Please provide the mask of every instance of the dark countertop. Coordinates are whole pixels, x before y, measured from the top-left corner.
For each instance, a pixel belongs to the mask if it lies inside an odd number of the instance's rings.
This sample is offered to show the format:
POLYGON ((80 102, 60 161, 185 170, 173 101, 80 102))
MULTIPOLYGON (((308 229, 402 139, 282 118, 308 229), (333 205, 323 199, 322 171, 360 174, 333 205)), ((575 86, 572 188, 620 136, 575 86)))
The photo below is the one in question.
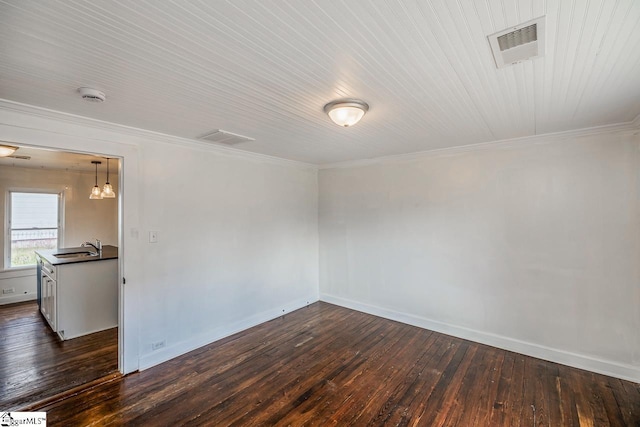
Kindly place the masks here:
POLYGON ((75 247, 36 251, 37 254, 49 263, 53 265, 63 265, 84 262, 88 262, 113 259, 118 259, 118 247, 109 245, 103 245, 101 254, 96 256, 92 256, 65 258, 58 258, 53 254, 65 254, 88 251, 95 252, 94 248, 90 246, 86 247, 75 247))

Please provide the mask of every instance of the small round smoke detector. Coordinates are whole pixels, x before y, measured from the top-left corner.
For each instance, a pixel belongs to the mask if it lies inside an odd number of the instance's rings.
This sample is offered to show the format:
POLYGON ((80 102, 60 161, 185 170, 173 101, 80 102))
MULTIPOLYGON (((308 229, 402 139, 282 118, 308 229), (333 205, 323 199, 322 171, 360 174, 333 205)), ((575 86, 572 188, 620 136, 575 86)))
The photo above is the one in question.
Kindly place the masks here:
POLYGON ((105 101, 106 97, 104 93, 96 89, 84 87, 78 89, 79 92, 84 100, 100 103, 105 101))

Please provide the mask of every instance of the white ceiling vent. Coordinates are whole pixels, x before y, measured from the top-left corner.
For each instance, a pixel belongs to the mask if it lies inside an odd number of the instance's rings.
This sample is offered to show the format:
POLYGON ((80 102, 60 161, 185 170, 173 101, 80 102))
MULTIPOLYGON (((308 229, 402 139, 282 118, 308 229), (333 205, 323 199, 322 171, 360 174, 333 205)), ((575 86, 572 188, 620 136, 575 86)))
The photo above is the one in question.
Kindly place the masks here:
POLYGON ((218 129, 212 132, 199 137, 199 139, 207 141, 229 145, 233 145, 245 142, 254 141, 256 139, 218 129))
POLYGON ((545 49, 545 23, 544 16, 543 16, 514 27, 509 28, 493 34, 488 37, 489 42, 493 53, 497 68, 501 68, 521 62, 543 56, 545 49))

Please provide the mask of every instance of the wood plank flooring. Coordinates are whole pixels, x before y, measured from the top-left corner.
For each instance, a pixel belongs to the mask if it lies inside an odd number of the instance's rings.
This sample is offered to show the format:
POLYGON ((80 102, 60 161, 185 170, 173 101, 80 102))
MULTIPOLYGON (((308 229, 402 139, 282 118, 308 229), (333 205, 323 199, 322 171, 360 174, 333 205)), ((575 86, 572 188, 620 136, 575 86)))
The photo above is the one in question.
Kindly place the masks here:
POLYGON ((111 329, 66 341, 59 340, 39 313, 37 303, 33 301, 0 306, 0 411, 15 410, 117 371, 117 328, 111 329))
POLYGON ((640 385, 544 361, 391 321, 324 303, 315 304, 212 344, 147 370, 114 380, 42 408, 47 412, 49 425, 122 425, 145 426, 189 425, 241 426, 370 425, 471 426, 640 426, 640 385))

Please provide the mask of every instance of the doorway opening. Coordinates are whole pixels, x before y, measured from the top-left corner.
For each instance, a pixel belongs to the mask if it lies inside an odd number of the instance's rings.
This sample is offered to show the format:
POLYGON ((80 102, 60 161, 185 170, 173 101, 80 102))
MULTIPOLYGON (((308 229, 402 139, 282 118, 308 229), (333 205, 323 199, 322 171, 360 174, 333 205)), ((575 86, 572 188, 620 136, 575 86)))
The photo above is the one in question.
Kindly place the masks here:
POLYGON ((0 158, 0 197, 3 205, 0 211, 5 230, 2 234, 0 274, 0 371, 0 409, 16 411, 111 376, 117 376, 122 370, 122 297, 121 293, 122 269, 121 257, 122 249, 122 158, 105 154, 90 154, 21 146, 12 156, 0 158), (109 182, 116 196, 90 199, 92 187, 109 182), (52 194, 57 198, 56 209, 48 205, 52 194), (110 168, 109 179, 106 170, 107 160, 110 168))

